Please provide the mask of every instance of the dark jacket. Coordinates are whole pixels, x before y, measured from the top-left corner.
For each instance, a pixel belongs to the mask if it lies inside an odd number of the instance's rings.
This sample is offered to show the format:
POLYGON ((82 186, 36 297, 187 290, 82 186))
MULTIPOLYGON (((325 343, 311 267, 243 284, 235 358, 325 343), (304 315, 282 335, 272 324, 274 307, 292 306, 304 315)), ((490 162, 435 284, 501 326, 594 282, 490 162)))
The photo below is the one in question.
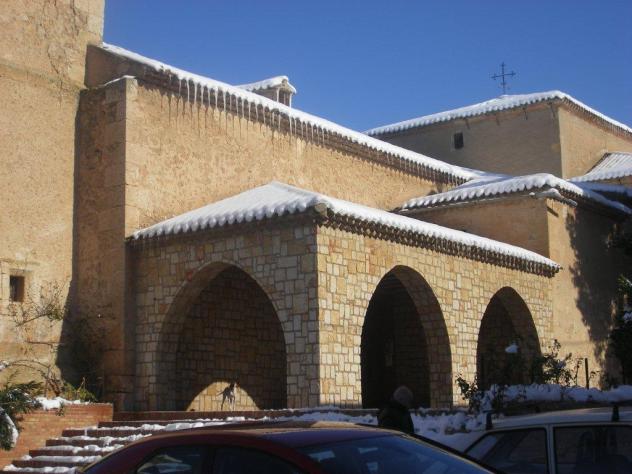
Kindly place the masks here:
POLYGON ((384 408, 382 408, 378 414, 378 426, 380 427, 402 431, 410 434, 414 434, 414 425, 409 411, 405 406, 394 400, 390 400, 384 408))

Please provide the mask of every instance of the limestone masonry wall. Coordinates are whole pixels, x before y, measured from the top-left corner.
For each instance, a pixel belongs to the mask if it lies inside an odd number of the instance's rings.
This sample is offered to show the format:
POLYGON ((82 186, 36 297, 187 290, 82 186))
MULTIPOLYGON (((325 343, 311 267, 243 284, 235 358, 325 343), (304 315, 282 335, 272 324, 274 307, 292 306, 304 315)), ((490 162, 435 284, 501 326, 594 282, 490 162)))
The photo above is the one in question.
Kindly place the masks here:
MULTIPOLYGON (((0 248, 0 356, 8 360, 24 357, 23 346, 8 315, 10 276, 24 277, 24 300, 39 300, 41 286, 57 285, 64 289, 64 298, 71 287, 73 275, 72 263, 75 148, 75 121, 80 90, 83 86, 86 47, 89 42, 100 42, 103 18, 103 0, 3 0, 0 14, 0 102, 2 106, 0 117, 0 155, 2 162, 0 173, 0 234, 2 241, 0 248)), ((42 334, 43 328, 35 327, 30 337, 37 342, 55 342, 59 337, 59 326, 42 334)), ((50 352, 45 345, 39 345, 33 356, 46 364, 50 363, 50 352)))
POLYGON ((127 117, 128 122, 126 163, 127 177, 126 203, 138 213, 136 225, 141 227, 275 180, 344 199, 384 209, 393 208, 413 196, 425 194, 437 187, 431 182, 353 155, 311 143, 263 125, 198 104, 192 104, 160 89, 139 84, 134 97, 129 99, 127 117))
POLYGON ((500 111, 493 116, 487 115, 427 126, 380 137, 384 140, 403 147, 414 150, 456 165, 493 172, 520 175, 538 172, 547 172, 560 176, 562 171, 560 157, 559 126, 557 116, 545 103, 537 106, 530 106, 528 110, 514 110, 500 111), (455 149, 452 136, 458 132, 463 134, 463 148, 455 149))
POLYGON ((562 265, 562 269, 553 280, 553 335, 561 342, 564 352, 571 352, 577 357, 589 357, 589 370, 602 371, 607 368, 605 354, 607 339, 617 298, 617 278, 629 264, 620 249, 613 248, 610 243, 621 227, 612 218, 581 207, 571 208, 558 202, 548 201, 548 219, 549 239, 552 243, 549 257, 562 265))
POLYGON ((632 135, 620 132, 616 133, 605 128, 589 117, 575 113, 565 108, 559 108, 559 115, 561 148, 564 177, 580 176, 588 172, 603 156, 605 152, 622 151, 632 152, 632 135))
MULTIPOLYGON (((282 402, 290 407, 316 406, 319 398, 318 363, 318 337, 315 252, 316 241, 314 225, 299 221, 292 224, 244 226, 231 232, 205 233, 135 246, 132 251, 132 261, 135 269, 136 343, 137 360, 135 383, 135 409, 179 409, 176 353, 191 332, 183 332, 183 328, 196 323, 187 316, 207 287, 227 269, 240 269, 252 279, 269 300, 283 332, 286 357, 286 378, 278 380, 278 368, 273 364, 264 368, 266 376, 286 389, 287 401, 282 402)), ((242 408, 255 408, 254 401, 264 388, 265 378, 248 372, 255 380, 244 379, 240 361, 248 360, 247 354, 236 350, 244 341, 236 341, 233 349, 224 344, 231 331, 231 312, 222 311, 213 313, 224 317, 216 324, 228 324, 225 328, 209 337, 218 337, 218 346, 227 347, 227 357, 216 359, 213 368, 208 367, 206 385, 212 387, 193 406, 201 411, 216 406, 218 392, 234 378, 240 384, 239 397, 242 408)), ((261 299, 261 293, 249 292, 240 296, 248 306, 261 299)), ((211 309, 220 302, 212 303, 207 299, 205 304, 211 309)), ((267 319, 273 319, 267 310, 260 308, 267 319)), ((211 339, 198 334, 207 346, 211 339)), ((252 310, 240 317, 254 317, 252 310)), ((271 334, 272 347, 277 347, 271 334)))
POLYGON ((549 247, 550 243, 547 224, 546 200, 538 200, 523 196, 516 196, 507 198, 475 202, 459 205, 424 209, 411 215, 412 217, 444 226, 497 240, 518 246, 548 257, 550 253, 549 247))
POLYGON ((551 329, 551 279, 476 261, 440 254, 433 251, 357 235, 345 231, 319 227, 318 238, 318 288, 321 380, 321 404, 357 405, 361 402, 360 357, 362 327, 368 304, 380 280, 394 268, 420 311, 428 345, 431 406, 444 406, 461 401, 453 381, 458 373, 472 380, 476 373, 476 353, 480 322, 492 297, 503 287, 512 287, 526 303, 535 324, 541 345, 546 346, 553 336, 551 329), (431 296, 439 302, 440 312, 432 311, 431 296))

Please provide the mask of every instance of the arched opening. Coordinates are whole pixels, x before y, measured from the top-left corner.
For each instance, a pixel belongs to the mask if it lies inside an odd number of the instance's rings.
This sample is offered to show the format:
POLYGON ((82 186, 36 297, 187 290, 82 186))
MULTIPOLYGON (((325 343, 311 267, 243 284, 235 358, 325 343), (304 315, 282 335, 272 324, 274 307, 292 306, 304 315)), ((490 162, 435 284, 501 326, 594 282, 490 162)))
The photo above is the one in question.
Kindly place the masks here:
POLYGON ((222 409, 222 391, 233 381, 237 383, 235 409, 241 410, 254 409, 283 408, 286 404, 286 355, 283 331, 275 310, 268 296, 253 278, 237 267, 224 265, 199 274, 190 284, 192 288, 185 290, 170 314, 172 321, 168 321, 163 328, 162 349, 173 352, 162 355, 164 369, 174 371, 166 375, 158 374, 168 386, 163 392, 162 409, 212 411, 222 409))
POLYGON ((532 374, 532 363, 535 357, 541 355, 540 346, 536 328, 529 310, 525 302, 515 290, 505 286, 492 297, 486 309, 480 326, 477 350, 477 378, 481 387, 488 388, 493 384, 515 384, 530 383, 532 374))
POLYGON ((415 406, 445 406, 450 404, 452 399, 451 364, 450 347, 447 331, 439 304, 427 282, 417 272, 405 267, 396 267, 382 278, 369 303, 362 331, 361 349, 362 398, 364 407, 379 407, 385 404, 399 385, 406 385, 413 391, 415 406))

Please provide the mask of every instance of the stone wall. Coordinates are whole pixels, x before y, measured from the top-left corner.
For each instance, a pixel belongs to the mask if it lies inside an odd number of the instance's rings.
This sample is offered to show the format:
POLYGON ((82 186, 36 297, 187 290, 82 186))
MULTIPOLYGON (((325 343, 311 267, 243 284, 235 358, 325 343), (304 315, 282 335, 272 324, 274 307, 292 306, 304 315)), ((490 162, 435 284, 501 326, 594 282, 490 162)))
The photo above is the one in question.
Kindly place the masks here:
MULTIPOLYGON (((133 246, 131 251, 135 277, 136 329, 136 409, 178 409, 177 392, 178 388, 176 355, 179 345, 192 333, 187 328, 182 339, 183 329, 193 323, 186 316, 200 299, 202 292, 226 269, 237 268, 248 275, 258 287, 257 291, 241 295, 242 301, 252 309, 242 316, 252 315, 256 299, 264 293, 274 311, 274 318, 269 307, 266 311, 267 319, 276 319, 283 331, 286 359, 286 399, 282 404, 291 407, 316 406, 319 401, 317 312, 315 260, 315 228, 307 222, 297 221, 267 226, 262 225, 243 226, 231 232, 203 233, 133 246)), ((213 390, 233 378, 255 376, 250 389, 247 380, 240 380, 239 398, 251 408, 267 379, 277 381, 279 368, 269 349, 262 349, 269 359, 242 368, 239 364, 252 364, 251 353, 237 353, 225 344, 225 339, 236 337, 235 344, 242 348, 241 336, 251 343, 252 333, 249 329, 232 324, 225 316, 220 323, 230 326, 222 330, 218 342, 234 356, 233 360, 222 359, 226 366, 214 367, 217 378, 213 390), (252 374, 257 367, 262 373, 252 374)), ((277 404, 272 398, 258 397, 265 409, 265 403, 277 404)), ((234 299, 230 298, 225 305, 234 304, 234 299)), ((275 335, 269 333, 269 339, 276 339, 275 335)))
POLYGON ((533 251, 544 256, 549 256, 549 237, 546 205, 547 201, 534 199, 527 196, 506 196, 498 199, 492 199, 434 208, 421 209, 408 214, 414 218, 508 243, 533 251))
POLYGON ((410 174, 371 161, 359 156, 317 144, 217 109, 187 102, 169 92, 139 83, 134 97, 129 99, 127 106, 126 167, 128 178, 125 201, 138 215, 136 225, 141 227, 276 180, 317 192, 383 209, 396 207, 409 198, 436 190, 438 185, 410 174))
MULTIPOLYGON (((605 347, 611 322, 611 314, 615 305, 617 279, 625 264, 624 256, 608 244, 621 227, 616 216, 604 214, 605 209, 592 207, 583 204, 575 209, 553 200, 537 200, 526 197, 507 199, 431 209, 415 214, 417 218, 502 241, 528 249, 550 258, 563 267, 553 280, 553 290, 552 294, 554 330, 551 336, 558 339, 562 345, 562 353, 572 352, 576 358, 588 358, 590 370, 602 371, 605 367, 605 347)), ((581 371, 580 383, 585 384, 585 377, 581 371)))
POLYGON ((472 380, 476 372, 476 353, 480 322, 491 299, 501 288, 508 286, 514 289, 525 302, 532 316, 541 345, 551 340, 551 279, 476 261, 441 254, 428 250, 357 235, 344 231, 321 227, 318 234, 319 328, 320 337, 321 393, 320 403, 353 406, 361 404, 361 338, 364 320, 373 293, 384 276, 392 270, 405 287, 414 302, 423 325, 428 351, 430 390, 430 402, 432 406, 445 406, 461 400, 454 386, 454 377, 459 373, 472 380), (439 311, 435 307, 434 300, 438 301, 439 311))
POLYGON ((257 408, 283 408, 286 403, 286 364, 285 343, 282 328, 274 308, 265 293, 251 277, 235 267, 230 267, 218 274, 199 295, 186 317, 186 322, 179 339, 176 359, 177 383, 180 393, 178 408, 199 411, 211 411, 229 407, 221 395, 224 389, 232 382, 237 382, 235 409, 242 410, 257 408))
POLYGON ((420 152, 449 163, 480 170, 517 175, 546 172, 561 176, 562 170, 560 150, 559 125, 557 117, 547 104, 538 104, 525 109, 500 111, 493 115, 487 115, 452 121, 385 135, 380 138, 391 143, 420 152), (462 133, 464 145, 459 149, 455 149, 453 139, 454 133, 462 133))
MULTIPOLYGON (((10 275, 25 277, 25 297, 38 302, 41 287, 59 286, 67 293, 72 284, 73 221, 75 149, 75 123, 79 93, 83 85, 86 44, 101 42, 104 0, 3 0, 0 15, 0 100, 2 107, 0 118, 0 155, 3 159, 0 174, 0 199, 3 209, 0 216, 0 343, 3 358, 24 357, 22 345, 7 314, 10 275)), ((48 328, 34 327, 31 336, 37 342, 54 342, 58 340, 60 327, 48 328)), ((48 346, 39 344, 35 353, 29 355, 47 364, 51 362, 48 346)))
MULTIPOLYGON (((572 352, 575 357, 588 357, 590 370, 601 371, 606 368, 605 351, 608 335, 612 322, 612 315, 617 302, 617 278, 627 265, 627 261, 621 251, 611 247, 609 244, 620 228, 617 220, 610 216, 581 207, 571 208, 555 201, 548 201, 548 226, 551 241, 550 258, 562 265, 562 269, 553 281, 553 334, 561 343, 563 352, 572 352)), ((581 384, 585 383, 584 377, 580 377, 581 384)))
POLYGON ((133 351, 127 342, 133 329, 132 318, 124 316, 129 283, 126 279, 127 264, 124 238, 140 228, 266 183, 277 180, 336 196, 384 208, 394 207, 410 197, 441 187, 410 173, 377 163, 366 158, 303 140, 264 125, 209 107, 191 104, 175 94, 127 77, 103 87, 97 87, 83 94, 80 121, 81 128, 77 212, 79 225, 78 258, 79 306, 83 312, 102 315, 108 337, 105 370, 109 379, 106 385, 113 399, 125 399, 130 382, 133 351))
MULTIPOLYGON (((211 360, 219 351, 231 349, 225 343, 229 338, 242 348, 241 337, 250 342, 253 336, 246 325, 232 323, 236 318, 227 308, 236 308, 244 318, 278 318, 285 342, 287 407, 330 405, 359 408, 363 403, 362 368, 362 351, 372 344, 385 348, 392 343, 392 361, 373 368, 382 372, 386 383, 407 383, 417 389, 417 401, 435 406, 447 406, 461 399, 454 389, 454 378, 458 373, 472 379, 476 373, 476 354, 480 322, 492 297, 505 287, 511 287, 527 310, 516 312, 510 304, 507 308, 517 322, 533 326, 541 343, 545 344, 551 339, 551 278, 321 226, 287 217, 283 222, 230 227, 222 231, 213 231, 132 244, 137 319, 136 409, 178 409, 178 375, 184 368, 193 367, 192 374, 206 374, 193 391, 202 396, 192 405, 200 409, 217 408, 219 391, 235 374, 259 372, 263 375, 250 386, 242 384, 243 408, 266 408, 264 398, 256 396, 266 378, 278 380, 278 367, 252 360, 250 350, 233 350, 234 359, 215 359, 214 367, 199 365, 202 353, 211 360), (225 303, 217 296, 208 301, 209 291, 221 282, 222 271, 236 276, 246 274, 257 290, 244 291, 238 304, 226 290, 225 303), (367 328, 365 336, 373 341, 362 341, 366 312, 374 311, 372 318, 385 334, 390 331, 392 339, 367 328), (257 298, 269 299, 273 310, 258 302, 257 298), (197 312, 200 305, 210 308, 204 314, 197 312), (245 308, 260 307, 257 315, 245 308), (214 343, 219 347, 207 350, 214 343), (186 346, 186 353, 177 351, 186 346)), ((261 358, 272 362, 272 353, 262 348, 261 358)))
POLYGON ((563 172, 563 176, 568 177, 579 176, 588 172, 603 156, 606 152, 621 151, 632 152, 632 135, 605 125, 593 117, 584 113, 571 111, 563 107, 559 109, 560 137, 563 172))

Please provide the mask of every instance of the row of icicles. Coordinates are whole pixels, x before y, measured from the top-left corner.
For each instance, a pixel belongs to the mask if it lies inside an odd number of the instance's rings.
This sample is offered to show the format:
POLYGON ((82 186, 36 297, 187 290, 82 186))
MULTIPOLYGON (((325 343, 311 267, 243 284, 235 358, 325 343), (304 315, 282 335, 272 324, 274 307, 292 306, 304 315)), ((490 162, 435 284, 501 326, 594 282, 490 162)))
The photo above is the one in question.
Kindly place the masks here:
MULTIPOLYGON (((186 101, 197 106, 199 97, 202 104, 212 104, 218 108, 221 104, 226 112, 234 110, 239 117, 245 118, 250 121, 262 122, 264 126, 276 127, 280 132, 282 128, 282 121, 284 116, 287 121, 290 135, 299 135, 306 140, 310 139, 314 143, 324 146, 328 137, 337 135, 324 127, 305 120, 294 117, 289 113, 282 113, 279 107, 270 107, 263 103, 254 103, 254 112, 252 102, 229 92, 219 86, 208 86, 189 78, 185 78, 169 73, 169 84, 175 76, 178 81, 178 95, 183 97, 183 82, 186 89, 186 101), (193 96, 193 102, 191 98, 191 92, 193 96)), ((414 165, 410 161, 405 160, 410 168, 418 168, 425 176, 432 175, 435 179, 452 181, 452 176, 418 164, 414 165)), ((462 184, 458 180, 454 184, 462 184)), ((387 155, 395 156, 386 151, 387 155)))
MULTIPOLYGON (((283 114, 278 108, 271 108, 264 104, 254 104, 250 101, 217 87, 210 87, 189 79, 180 78, 176 76, 178 80, 178 95, 183 97, 183 81, 186 85, 186 101, 197 106, 199 97, 201 104, 214 104, 216 108, 222 106, 225 111, 234 110, 238 116, 251 121, 261 122, 272 127, 276 126, 278 130, 282 130, 282 120, 284 115, 287 120, 290 134, 299 134, 306 139, 310 137, 313 142, 324 144, 328 131, 324 128, 291 116, 290 114, 283 114)), ((172 75, 168 77, 171 84, 172 75)))

